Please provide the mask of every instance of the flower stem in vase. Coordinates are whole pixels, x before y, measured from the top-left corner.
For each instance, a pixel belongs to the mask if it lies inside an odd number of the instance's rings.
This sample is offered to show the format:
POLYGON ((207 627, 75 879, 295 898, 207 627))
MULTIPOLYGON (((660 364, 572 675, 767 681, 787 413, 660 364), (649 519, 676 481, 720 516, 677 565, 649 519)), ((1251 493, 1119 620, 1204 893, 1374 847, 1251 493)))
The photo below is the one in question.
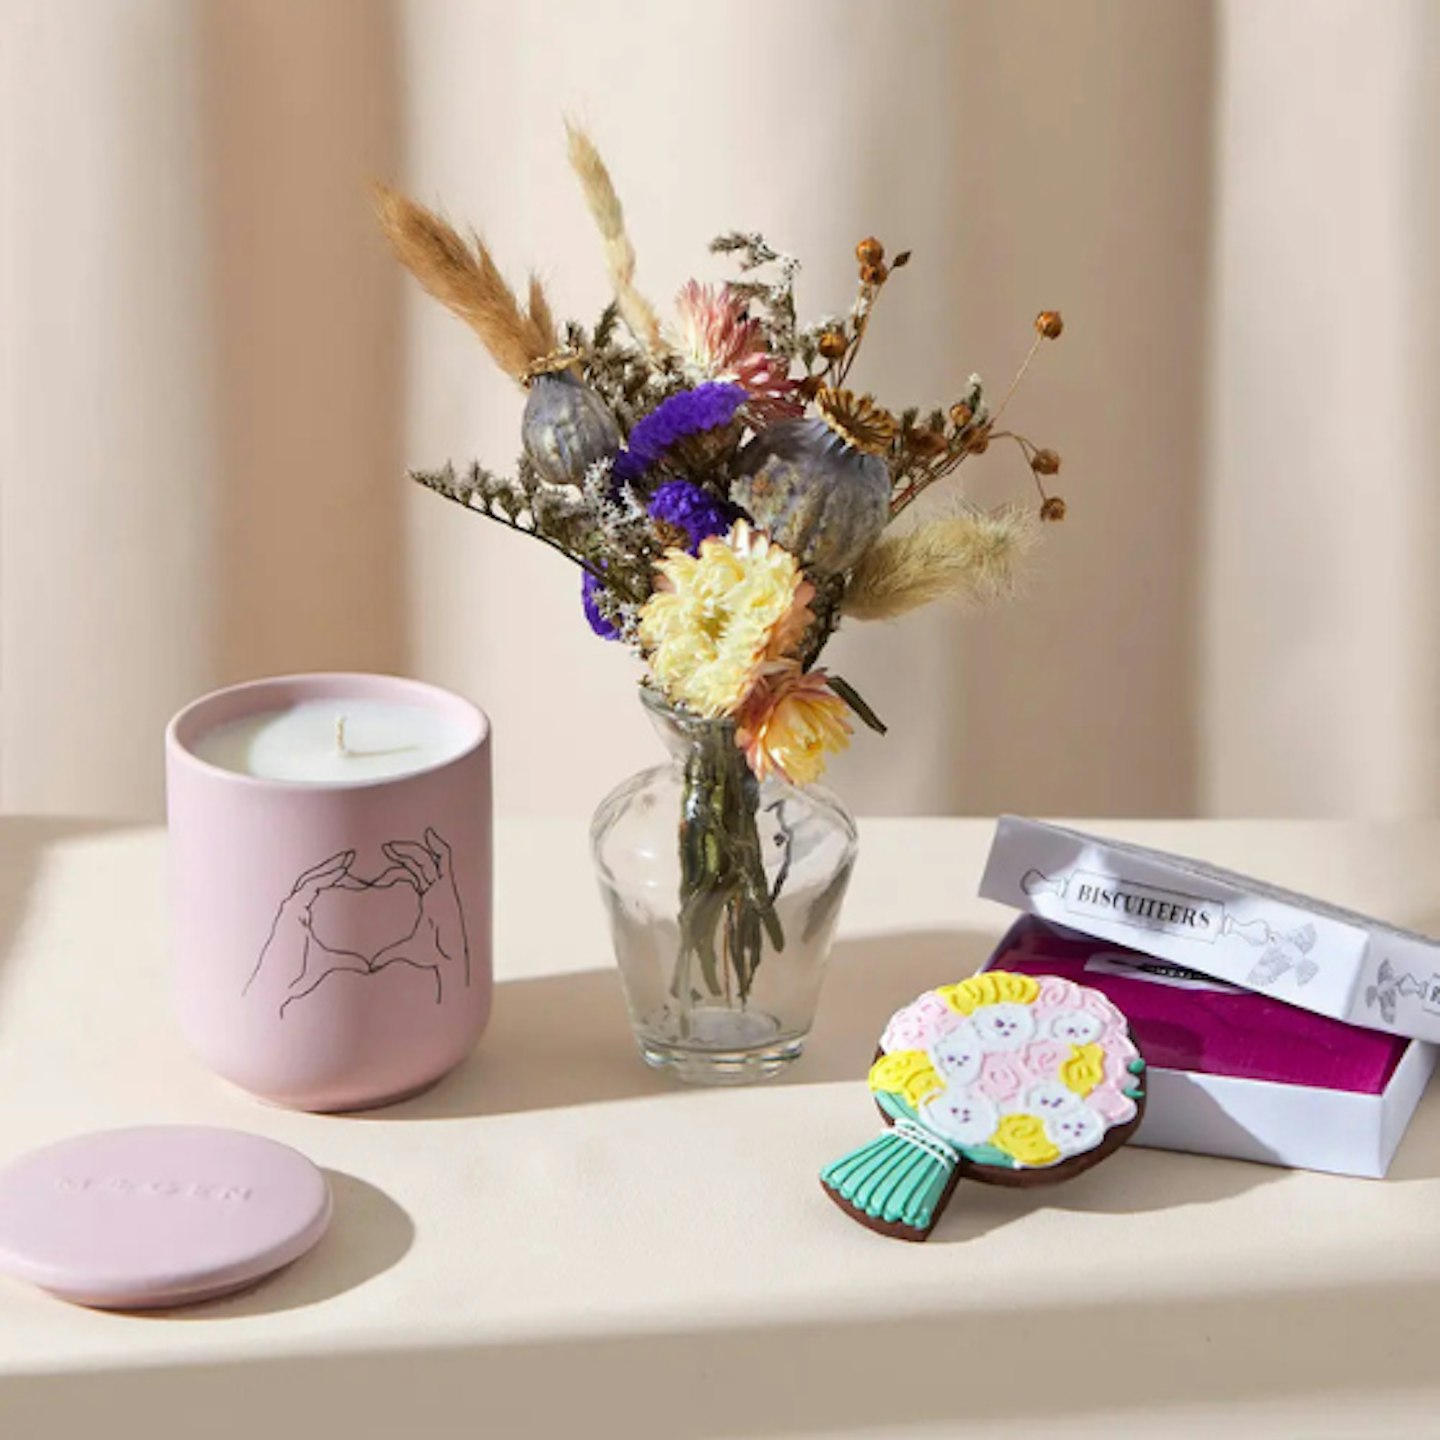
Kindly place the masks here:
POLYGON ((705 996, 730 997, 732 984, 744 1008, 768 939, 775 952, 784 950, 784 935, 767 879, 758 822, 761 790, 727 727, 690 750, 685 760, 683 797, 679 825, 680 879, 679 902, 679 949, 671 991, 679 1007, 682 1033, 688 1034, 691 1008, 705 996), (695 970, 698 966, 705 993, 697 991, 695 970))

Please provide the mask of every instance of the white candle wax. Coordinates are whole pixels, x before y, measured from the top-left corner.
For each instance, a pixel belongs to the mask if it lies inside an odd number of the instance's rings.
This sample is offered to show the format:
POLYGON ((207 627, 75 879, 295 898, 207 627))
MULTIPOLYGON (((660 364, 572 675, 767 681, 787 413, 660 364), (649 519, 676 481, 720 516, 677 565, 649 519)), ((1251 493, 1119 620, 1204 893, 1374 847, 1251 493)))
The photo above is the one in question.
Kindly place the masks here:
POLYGON ((257 778, 302 783, 328 784, 395 778, 454 759, 474 740, 470 730, 452 716, 422 706, 343 697, 302 702, 282 709, 263 712, 219 726, 200 737, 191 747, 196 757, 220 768, 257 778))

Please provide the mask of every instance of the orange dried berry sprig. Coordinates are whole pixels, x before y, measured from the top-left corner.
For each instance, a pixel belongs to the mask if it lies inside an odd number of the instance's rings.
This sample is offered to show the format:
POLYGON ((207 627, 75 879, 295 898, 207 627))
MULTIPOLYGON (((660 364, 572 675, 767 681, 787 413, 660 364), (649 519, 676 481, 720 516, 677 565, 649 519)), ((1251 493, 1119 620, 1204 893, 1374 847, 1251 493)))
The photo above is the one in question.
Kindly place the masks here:
POLYGON ((834 384, 843 384, 851 369, 864 338, 870 316, 880 291, 892 271, 908 263, 910 251, 901 252, 888 267, 885 263, 885 249, 877 237, 868 236, 856 244, 855 255, 859 268, 860 294, 853 311, 853 333, 846 339, 846 349, 840 354, 828 355, 822 347, 820 353, 834 368, 834 384))
POLYGON ((868 287, 877 288, 885 283, 892 271, 907 265, 911 257, 910 251, 903 251, 896 255, 888 267, 884 262, 885 249, 879 240, 872 236, 858 242, 855 252, 862 284, 868 287))
POLYGON ((1063 319, 1059 311, 1046 310, 1039 312, 1035 320, 1035 329, 1041 337, 1048 339, 1057 339, 1062 334, 1064 326, 1063 319))

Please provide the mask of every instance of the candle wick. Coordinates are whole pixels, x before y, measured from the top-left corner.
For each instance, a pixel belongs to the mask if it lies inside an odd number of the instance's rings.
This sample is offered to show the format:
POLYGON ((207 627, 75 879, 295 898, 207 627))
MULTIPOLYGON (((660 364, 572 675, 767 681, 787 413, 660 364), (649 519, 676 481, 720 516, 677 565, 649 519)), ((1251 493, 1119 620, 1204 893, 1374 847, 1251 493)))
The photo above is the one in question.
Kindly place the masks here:
POLYGON ((349 754, 346 742, 346 731, 347 717, 342 714, 337 716, 335 723, 335 741, 337 752, 343 755, 349 754))

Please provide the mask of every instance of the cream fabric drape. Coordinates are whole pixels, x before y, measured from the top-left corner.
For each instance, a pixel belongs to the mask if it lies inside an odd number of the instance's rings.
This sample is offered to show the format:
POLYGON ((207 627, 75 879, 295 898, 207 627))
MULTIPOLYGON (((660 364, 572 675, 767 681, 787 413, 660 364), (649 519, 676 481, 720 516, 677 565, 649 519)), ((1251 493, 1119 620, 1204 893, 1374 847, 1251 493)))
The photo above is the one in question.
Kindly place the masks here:
POLYGON ((1232 814, 1434 814, 1440 802, 1440 601, 1435 404, 1440 391, 1440 289, 1435 260, 1440 233, 1440 9, 1431 3, 1234 4, 1226 10, 1219 67, 1208 444, 1204 492, 1203 809, 1232 814))
POLYGON ((397 163, 396 17, 376 4, 210 5, 174 0, 4 0, 0 7, 0 806, 6 810, 155 815, 161 807, 161 731, 169 713, 205 688, 238 678, 302 667, 394 668, 406 665, 399 288, 374 239, 364 185, 397 163))
MULTIPOLYGON (((1436 11, 1423 0, 1093 0, 698 2, 687 0, 298 0, 0 0, 0 809, 154 815, 160 806, 159 730, 171 709, 213 683, 293 668, 387 668, 417 673, 475 696, 495 717, 501 808, 582 814, 614 780, 656 754, 632 695, 633 664, 585 630, 564 562, 404 484, 404 465, 512 457, 520 400, 461 327, 402 284, 373 233, 365 180, 386 175, 480 227, 513 274, 539 267, 562 309, 590 318, 605 298, 601 259, 564 163, 562 116, 584 120, 611 162, 640 252, 640 282, 661 302, 691 273, 724 274, 703 247, 719 228, 751 226, 806 259, 801 298, 817 312, 848 303, 853 241, 871 231, 916 259, 886 292, 858 379, 890 402, 949 400, 973 368, 1001 383, 1024 349, 1037 308, 1061 307, 1068 323, 1011 412, 1017 424, 1062 451, 1071 519, 1053 532, 1023 601, 977 617, 936 610, 894 627, 849 629, 831 653, 893 727, 885 742, 862 734, 833 779, 861 812, 1428 814, 1437 806, 1435 515, 1427 406, 1436 389, 1436 11)), ((966 468, 979 499, 1022 493, 1029 480, 1017 457, 997 451, 966 468)))

